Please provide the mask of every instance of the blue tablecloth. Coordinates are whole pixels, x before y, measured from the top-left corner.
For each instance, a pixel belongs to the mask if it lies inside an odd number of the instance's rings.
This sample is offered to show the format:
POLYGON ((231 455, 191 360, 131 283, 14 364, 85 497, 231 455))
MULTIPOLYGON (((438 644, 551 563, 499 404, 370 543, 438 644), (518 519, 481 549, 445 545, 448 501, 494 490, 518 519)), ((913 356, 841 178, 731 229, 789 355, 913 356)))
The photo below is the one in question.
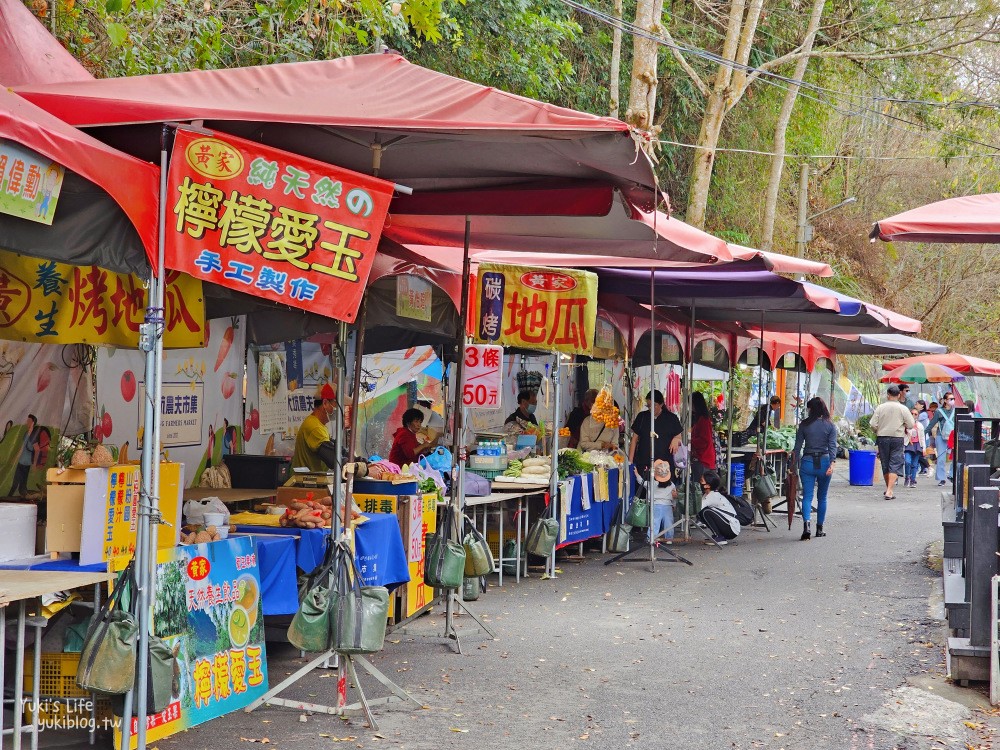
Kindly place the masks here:
POLYGON ((560 495, 560 503, 569 502, 569 512, 566 519, 566 539, 559 542, 560 547, 600 536, 607 532, 613 523, 615 514, 621 499, 619 495, 619 473, 622 469, 609 469, 608 473, 609 501, 596 502, 593 483, 597 480, 595 474, 589 475, 590 481, 586 481, 580 476, 569 477, 569 492, 560 495), (583 494, 585 486, 590 503, 589 509, 583 510, 583 494))
POLYGON ((16 564, 12 561, 0 563, 0 569, 7 570, 59 571, 76 572, 106 572, 107 566, 105 562, 84 566, 80 565, 78 559, 60 559, 56 560, 45 560, 28 565, 16 564))
POLYGON ((295 561, 296 539, 292 536, 253 535, 257 551, 258 567, 260 573, 263 611, 264 616, 293 614, 298 610, 297 573, 295 561))
MULTIPOLYGON (((391 589, 410 580, 407 561, 396 514, 366 514, 368 520, 356 528, 355 536, 357 560, 365 585, 381 585, 391 589)), ((298 537, 295 554, 295 562, 298 568, 305 572, 311 571, 321 563, 329 530, 247 526, 237 526, 237 531, 261 535, 290 535, 298 537)))

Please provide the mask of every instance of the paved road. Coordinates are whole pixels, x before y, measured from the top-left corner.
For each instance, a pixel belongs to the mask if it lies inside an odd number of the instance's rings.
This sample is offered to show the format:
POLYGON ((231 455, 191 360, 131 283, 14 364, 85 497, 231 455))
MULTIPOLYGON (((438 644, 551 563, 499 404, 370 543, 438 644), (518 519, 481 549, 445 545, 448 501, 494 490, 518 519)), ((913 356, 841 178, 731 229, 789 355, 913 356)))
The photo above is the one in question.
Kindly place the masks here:
MULTIPOLYGON (((834 484, 826 538, 799 542, 800 525, 789 532, 780 517, 777 531, 745 530, 737 542, 721 550, 698 543, 677 547, 695 566, 625 563, 605 567, 595 552, 582 563, 563 562, 557 581, 530 580, 491 589, 472 607, 499 632, 496 642, 468 636, 463 657, 432 641, 394 636, 375 662, 426 706, 418 711, 382 708, 377 714, 382 730, 376 737, 357 720, 312 715, 303 723, 296 711, 274 708, 230 716, 158 744, 161 750, 197 748, 252 748, 246 740, 267 737, 273 747, 326 748, 332 741, 352 737, 350 746, 408 748, 676 748, 684 750, 731 748, 836 748, 863 750, 984 747, 992 718, 974 707, 982 696, 950 687, 944 679, 944 633, 936 600, 940 579, 924 563, 929 544, 940 539, 939 492, 927 482, 915 489, 898 490, 899 500, 884 501, 878 488, 851 488, 840 474, 834 484)), ((336 680, 318 671, 290 693, 304 700, 332 700, 336 680)), ((269 653, 272 683, 299 663, 291 649, 273 648, 269 653)), ((416 629, 429 634, 441 629, 439 617, 423 617, 416 629)))

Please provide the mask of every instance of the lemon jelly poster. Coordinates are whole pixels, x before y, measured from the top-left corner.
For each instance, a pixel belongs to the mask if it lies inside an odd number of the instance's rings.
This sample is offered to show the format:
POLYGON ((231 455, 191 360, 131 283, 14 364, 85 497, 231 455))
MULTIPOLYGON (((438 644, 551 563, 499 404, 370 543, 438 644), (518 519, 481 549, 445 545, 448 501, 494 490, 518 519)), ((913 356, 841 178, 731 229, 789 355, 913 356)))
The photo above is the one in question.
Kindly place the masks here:
MULTIPOLYGON (((256 544, 248 535, 215 542, 178 547, 161 551, 158 560, 154 598, 154 633, 165 640, 178 657, 179 670, 175 675, 170 705, 164 711, 147 717, 147 741, 152 742, 247 706, 267 691, 267 677, 260 581, 256 544)), ((130 748, 136 748, 136 722, 133 718, 130 748)), ((115 747, 122 748, 123 744, 119 735, 115 747)))

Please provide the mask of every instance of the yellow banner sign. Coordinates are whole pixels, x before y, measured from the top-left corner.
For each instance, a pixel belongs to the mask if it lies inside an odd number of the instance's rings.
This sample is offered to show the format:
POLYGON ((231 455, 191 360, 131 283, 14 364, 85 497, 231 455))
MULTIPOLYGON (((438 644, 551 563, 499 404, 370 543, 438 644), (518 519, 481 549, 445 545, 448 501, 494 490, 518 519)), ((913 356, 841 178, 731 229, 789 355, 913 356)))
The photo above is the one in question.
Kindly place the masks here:
POLYGON ((479 264, 478 315, 474 333, 479 341, 527 349, 591 355, 593 351, 597 312, 597 276, 593 273, 577 270, 491 264, 479 264))
MULTIPOLYGON (((142 280, 132 275, 117 273, 94 266, 74 266, 0 250, 0 339, 59 344, 81 343, 136 347, 147 306, 147 291, 142 280)), ((175 271, 167 272, 165 307, 166 327, 164 345, 171 348, 191 348, 204 346, 205 308, 201 281, 175 271)))

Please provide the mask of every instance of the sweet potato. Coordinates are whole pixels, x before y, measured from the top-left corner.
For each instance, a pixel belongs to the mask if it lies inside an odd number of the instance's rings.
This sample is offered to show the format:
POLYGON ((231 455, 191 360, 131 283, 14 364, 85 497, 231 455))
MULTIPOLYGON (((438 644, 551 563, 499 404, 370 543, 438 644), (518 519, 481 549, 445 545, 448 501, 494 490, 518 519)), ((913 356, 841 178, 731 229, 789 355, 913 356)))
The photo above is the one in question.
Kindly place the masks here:
POLYGON ((320 499, 320 504, 326 507, 332 507, 333 502, 333 498, 330 496, 325 496, 320 499))

